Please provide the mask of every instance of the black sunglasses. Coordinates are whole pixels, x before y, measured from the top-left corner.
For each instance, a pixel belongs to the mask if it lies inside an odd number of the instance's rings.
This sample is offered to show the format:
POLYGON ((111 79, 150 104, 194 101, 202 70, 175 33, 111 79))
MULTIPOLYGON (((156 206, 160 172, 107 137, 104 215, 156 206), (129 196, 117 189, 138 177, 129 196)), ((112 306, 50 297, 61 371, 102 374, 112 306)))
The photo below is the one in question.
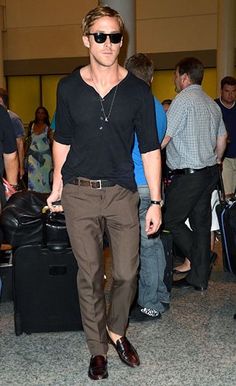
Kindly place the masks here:
POLYGON ((122 38, 122 34, 120 33, 112 33, 108 34, 100 32, 96 32, 98 33, 90 33, 87 35, 93 35, 96 43, 104 43, 106 41, 107 37, 108 35, 111 43, 116 44, 120 43, 122 38))

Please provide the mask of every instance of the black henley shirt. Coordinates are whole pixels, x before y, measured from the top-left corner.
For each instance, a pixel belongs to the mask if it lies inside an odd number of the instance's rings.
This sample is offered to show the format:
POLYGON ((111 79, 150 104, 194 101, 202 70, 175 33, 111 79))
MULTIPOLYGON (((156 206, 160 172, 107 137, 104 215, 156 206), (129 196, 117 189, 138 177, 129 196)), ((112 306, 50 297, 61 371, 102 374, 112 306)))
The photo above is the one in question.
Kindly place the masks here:
POLYGON ((57 93, 56 128, 54 139, 61 144, 72 145, 62 169, 63 183, 68 183, 76 177, 83 177, 91 179, 106 179, 133 191, 136 190, 131 152, 134 139, 134 133, 136 131, 141 154, 160 148, 158 141, 153 97, 149 87, 141 80, 130 73, 119 83, 118 88, 114 87, 103 99, 103 105, 106 117, 110 114, 108 122, 105 121, 99 96, 95 89, 86 83, 82 78, 79 69, 59 82, 57 93), (116 94, 114 99, 115 90, 116 94))

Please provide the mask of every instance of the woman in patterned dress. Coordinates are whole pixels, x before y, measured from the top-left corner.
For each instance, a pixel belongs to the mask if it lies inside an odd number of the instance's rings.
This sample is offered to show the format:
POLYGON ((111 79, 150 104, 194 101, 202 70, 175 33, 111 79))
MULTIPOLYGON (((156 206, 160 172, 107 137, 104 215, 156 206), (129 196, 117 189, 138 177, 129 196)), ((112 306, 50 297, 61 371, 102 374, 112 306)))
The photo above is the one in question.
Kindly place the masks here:
POLYGON ((34 121, 31 122, 29 130, 29 144, 27 156, 28 168, 28 190, 32 190, 37 192, 48 193, 51 191, 50 181, 50 177, 52 169, 52 164, 51 145, 52 141, 53 133, 50 127, 49 115, 47 109, 41 106, 36 109, 34 121))

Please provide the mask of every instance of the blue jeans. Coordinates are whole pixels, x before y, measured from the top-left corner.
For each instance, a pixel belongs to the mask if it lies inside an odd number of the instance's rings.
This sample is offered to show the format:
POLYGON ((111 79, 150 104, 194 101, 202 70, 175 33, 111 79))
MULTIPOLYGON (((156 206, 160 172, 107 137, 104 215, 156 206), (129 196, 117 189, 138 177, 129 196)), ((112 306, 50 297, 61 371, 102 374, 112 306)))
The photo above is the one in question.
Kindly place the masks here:
POLYGON ((145 223, 146 213, 150 205, 150 199, 149 188, 146 186, 139 186, 138 190, 140 198, 139 211, 140 228, 141 232, 140 247, 140 262, 139 281, 138 286, 139 290, 138 297, 138 304, 143 307, 155 309, 155 310, 161 312, 165 310, 161 302, 169 303, 170 299, 170 295, 163 280, 166 263, 164 250, 160 236, 148 238, 145 229, 145 223))

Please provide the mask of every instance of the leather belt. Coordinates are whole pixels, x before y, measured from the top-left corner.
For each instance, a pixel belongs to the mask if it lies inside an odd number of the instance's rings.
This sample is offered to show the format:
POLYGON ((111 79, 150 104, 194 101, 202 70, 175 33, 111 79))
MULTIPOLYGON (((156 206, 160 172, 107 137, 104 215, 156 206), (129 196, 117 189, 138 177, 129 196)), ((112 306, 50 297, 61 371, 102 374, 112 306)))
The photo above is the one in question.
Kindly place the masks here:
POLYGON ((196 173, 213 168, 213 167, 217 166, 217 164, 215 165, 209 166, 202 168, 198 169, 188 168, 179 169, 171 170, 170 174, 173 175, 187 175, 196 173))
POLYGON ((112 187, 116 185, 117 184, 108 180, 90 180, 79 178, 75 178, 74 180, 70 182, 72 184, 85 187, 89 187, 93 189, 100 189, 108 187, 112 187))

